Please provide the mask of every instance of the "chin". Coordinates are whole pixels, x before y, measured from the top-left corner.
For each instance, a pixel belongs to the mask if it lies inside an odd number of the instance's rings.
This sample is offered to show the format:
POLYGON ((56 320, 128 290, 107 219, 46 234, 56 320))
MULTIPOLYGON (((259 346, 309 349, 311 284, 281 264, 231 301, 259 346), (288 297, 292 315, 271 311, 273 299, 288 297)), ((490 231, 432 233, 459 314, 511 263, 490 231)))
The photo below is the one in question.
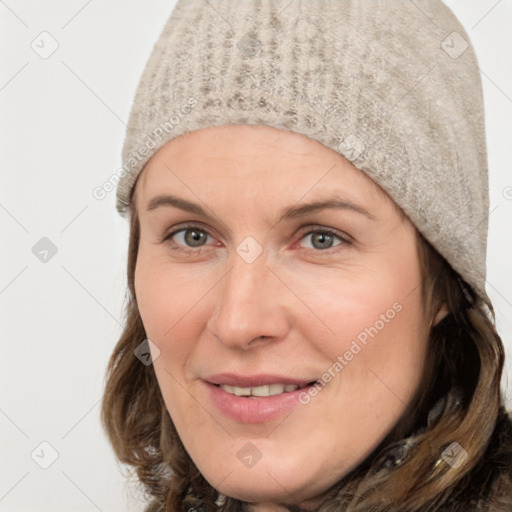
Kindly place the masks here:
POLYGON ((275 480, 272 480, 272 485, 279 488, 271 488, 267 485, 250 482, 230 482, 229 484, 223 483, 218 489, 222 494, 245 502, 254 503, 280 503, 293 504, 290 502, 291 496, 295 496, 293 490, 288 492, 284 491, 283 488, 278 485, 275 480))
POLYGON ((228 476, 223 481, 219 483, 219 473, 218 469, 208 474, 203 474, 210 484, 214 487, 221 493, 232 498, 251 503, 262 503, 269 502, 276 503, 297 504, 299 500, 306 499, 299 493, 304 491, 304 486, 305 482, 299 482, 284 478, 281 471, 275 469, 269 472, 263 465, 259 468, 252 468, 233 471, 233 467, 223 469, 222 473, 228 476))

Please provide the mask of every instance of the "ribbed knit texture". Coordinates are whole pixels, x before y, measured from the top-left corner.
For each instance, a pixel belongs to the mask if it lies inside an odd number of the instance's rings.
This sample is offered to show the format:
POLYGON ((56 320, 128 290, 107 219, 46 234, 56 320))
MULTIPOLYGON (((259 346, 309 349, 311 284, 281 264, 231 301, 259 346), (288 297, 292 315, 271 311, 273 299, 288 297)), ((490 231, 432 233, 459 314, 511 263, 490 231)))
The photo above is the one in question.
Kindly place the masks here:
POLYGON ((148 160, 166 141, 203 127, 236 124, 265 125, 305 135, 340 153, 382 187, 406 213, 416 227, 485 301, 485 265, 489 207, 486 145, 482 88, 476 57, 467 33, 448 7, 438 0, 210 0, 179 0, 154 48, 142 76, 132 107, 123 152, 123 175, 118 185, 116 209, 124 216, 136 179, 148 160))

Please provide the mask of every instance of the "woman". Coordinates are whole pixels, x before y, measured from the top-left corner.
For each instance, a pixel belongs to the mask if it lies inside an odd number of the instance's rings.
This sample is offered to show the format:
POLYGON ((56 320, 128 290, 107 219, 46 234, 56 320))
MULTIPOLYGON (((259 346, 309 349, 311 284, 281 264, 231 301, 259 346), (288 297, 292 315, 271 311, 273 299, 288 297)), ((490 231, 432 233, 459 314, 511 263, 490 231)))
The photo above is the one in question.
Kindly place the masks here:
POLYGON ((209 3, 179 1, 151 54, 136 94, 123 151, 124 166, 117 192, 117 210, 130 218, 126 326, 110 360, 101 416, 118 459, 134 468, 151 501, 146 511, 216 510, 231 511, 512 511, 512 425, 500 387, 505 352, 494 325, 493 307, 485 291, 485 260, 489 202, 482 94, 475 54, 461 25, 442 2, 328 1, 209 3))

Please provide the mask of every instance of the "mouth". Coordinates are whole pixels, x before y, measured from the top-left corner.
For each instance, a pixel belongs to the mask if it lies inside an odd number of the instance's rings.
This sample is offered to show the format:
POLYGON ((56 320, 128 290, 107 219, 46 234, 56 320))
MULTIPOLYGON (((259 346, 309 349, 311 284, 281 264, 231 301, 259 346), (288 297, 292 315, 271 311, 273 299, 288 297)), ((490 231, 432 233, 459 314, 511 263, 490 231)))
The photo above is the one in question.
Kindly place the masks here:
POLYGON ((311 387, 320 381, 312 379, 299 379, 273 375, 243 376, 231 374, 223 374, 204 378, 203 381, 212 403, 222 415, 239 423, 253 424, 271 421, 281 417, 303 402, 301 396, 310 391, 311 387))

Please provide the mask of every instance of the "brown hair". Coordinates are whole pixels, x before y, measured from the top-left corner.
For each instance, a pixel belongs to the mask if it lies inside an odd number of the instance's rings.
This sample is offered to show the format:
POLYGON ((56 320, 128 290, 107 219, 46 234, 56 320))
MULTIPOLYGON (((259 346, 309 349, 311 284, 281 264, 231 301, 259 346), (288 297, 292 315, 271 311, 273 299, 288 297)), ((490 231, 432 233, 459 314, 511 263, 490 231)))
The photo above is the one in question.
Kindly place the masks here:
MULTIPOLYGON (((450 313, 430 330, 428 355, 425 364, 420 389, 394 428, 370 455, 331 489, 333 496, 320 507, 321 512, 344 510, 348 512, 392 511, 442 511, 450 499, 491 485, 490 466, 484 460, 492 461, 500 476, 494 484, 510 490, 510 468, 500 468, 500 460, 492 458, 492 435, 497 423, 509 422, 499 385, 504 363, 504 348, 495 328, 494 312, 491 303, 482 301, 428 242, 417 232, 419 256, 423 275, 422 290, 426 311, 432 319, 444 302, 450 313), (454 440, 469 454, 468 459, 455 470, 440 455, 454 440), (427 414, 437 402, 437 417, 427 414)), ((153 500, 152 511, 178 512, 190 509, 203 510, 244 511, 244 502, 226 497, 221 505, 214 505, 220 493, 208 484, 186 452, 166 409, 152 365, 145 366, 134 355, 135 348, 147 338, 138 309, 134 286, 134 277, 141 229, 134 200, 130 207, 130 231, 127 271, 129 293, 125 307, 124 329, 109 361, 101 413, 101 420, 116 455, 121 462, 134 469, 145 494, 153 500)), ((302 509, 288 506, 289 511, 302 509)))

